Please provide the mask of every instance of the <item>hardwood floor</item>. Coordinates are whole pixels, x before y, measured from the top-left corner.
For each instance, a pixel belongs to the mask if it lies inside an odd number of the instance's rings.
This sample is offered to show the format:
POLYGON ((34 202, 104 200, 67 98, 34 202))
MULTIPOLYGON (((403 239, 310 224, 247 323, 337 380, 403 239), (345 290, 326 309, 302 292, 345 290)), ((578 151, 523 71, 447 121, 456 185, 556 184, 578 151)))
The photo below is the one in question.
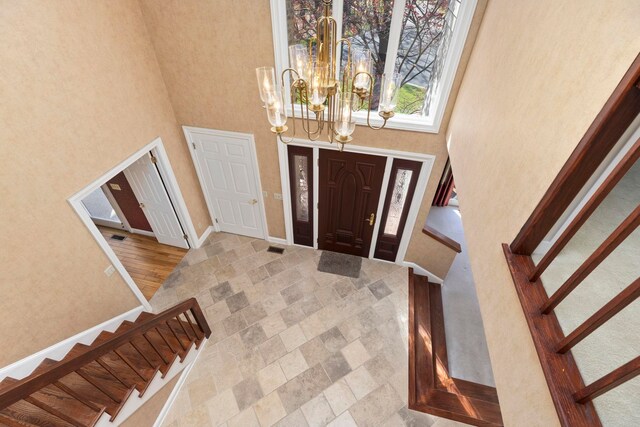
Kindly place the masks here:
POLYGON ((503 425, 496 389, 450 376, 448 362, 441 291, 440 285, 429 282, 426 277, 414 275, 411 268, 409 274, 409 399, 408 408, 414 410, 478 426, 498 427, 503 425))
POLYGON ((149 300, 186 254, 188 250, 158 243, 156 238, 129 233, 125 231, 99 226, 99 229, 143 294, 149 300), (124 240, 116 240, 111 237, 115 235, 126 236, 124 240))

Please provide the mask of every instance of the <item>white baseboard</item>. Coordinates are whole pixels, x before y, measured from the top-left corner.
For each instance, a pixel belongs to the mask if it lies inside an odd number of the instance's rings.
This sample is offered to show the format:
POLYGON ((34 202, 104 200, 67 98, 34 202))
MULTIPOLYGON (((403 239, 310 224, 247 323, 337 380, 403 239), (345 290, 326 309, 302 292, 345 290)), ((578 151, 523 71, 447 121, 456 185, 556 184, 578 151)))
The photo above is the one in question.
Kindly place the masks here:
POLYGON ((131 228, 131 232, 134 234, 138 234, 151 237, 155 237, 155 234, 152 232, 145 230, 138 229, 134 228, 131 228))
POLYGON ((163 423, 183 386, 190 372, 193 368, 198 357, 203 352, 206 341, 206 339, 202 344, 191 364, 186 367, 182 372, 181 376, 172 391, 159 414, 153 426, 154 427, 160 427, 163 423))
POLYGON ((9 376, 16 379, 21 379, 27 376, 46 358, 57 360, 61 360, 75 344, 80 343, 90 345, 102 331, 113 332, 124 320, 134 321, 144 309, 142 305, 131 310, 84 331, 71 337, 0 369, 0 381, 9 376))
POLYGON ((287 245, 288 244, 286 239, 269 236, 268 237, 266 240, 271 243, 283 245, 287 245))
POLYGON ((211 233, 215 231, 213 226, 209 226, 203 233, 201 237, 199 237, 197 242, 195 242, 195 247, 196 249, 201 247, 211 233))
POLYGON ((403 260, 402 265, 408 267, 413 268, 416 275, 424 276, 428 277, 429 281, 435 283, 443 285, 443 280, 439 277, 420 266, 412 262, 404 261, 403 260))

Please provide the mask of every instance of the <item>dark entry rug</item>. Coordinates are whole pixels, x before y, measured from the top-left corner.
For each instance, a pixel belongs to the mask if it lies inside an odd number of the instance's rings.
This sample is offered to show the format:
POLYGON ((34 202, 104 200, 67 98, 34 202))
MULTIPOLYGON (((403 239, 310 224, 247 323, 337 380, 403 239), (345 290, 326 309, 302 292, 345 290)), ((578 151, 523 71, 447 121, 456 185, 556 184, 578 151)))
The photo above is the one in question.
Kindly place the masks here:
POLYGON ((362 263, 362 259, 361 257, 338 253, 327 251, 323 251, 319 261, 317 270, 319 271, 355 278, 359 278, 362 263))

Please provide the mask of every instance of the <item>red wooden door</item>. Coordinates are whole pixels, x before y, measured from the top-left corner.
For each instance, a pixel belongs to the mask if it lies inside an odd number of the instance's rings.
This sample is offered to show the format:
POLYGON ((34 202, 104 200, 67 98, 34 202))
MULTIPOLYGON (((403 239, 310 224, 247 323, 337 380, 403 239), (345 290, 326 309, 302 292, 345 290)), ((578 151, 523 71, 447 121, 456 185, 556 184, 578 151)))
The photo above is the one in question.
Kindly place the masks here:
POLYGON ((319 194, 318 245, 320 249, 360 256, 368 257, 374 226, 385 166, 387 158, 356 153, 320 150, 319 161, 319 194))
POLYGON ((118 204, 126 219, 132 228, 151 232, 153 231, 147 219, 139 205, 139 203, 128 181, 123 172, 121 172, 107 182, 107 184, 112 194, 118 204))

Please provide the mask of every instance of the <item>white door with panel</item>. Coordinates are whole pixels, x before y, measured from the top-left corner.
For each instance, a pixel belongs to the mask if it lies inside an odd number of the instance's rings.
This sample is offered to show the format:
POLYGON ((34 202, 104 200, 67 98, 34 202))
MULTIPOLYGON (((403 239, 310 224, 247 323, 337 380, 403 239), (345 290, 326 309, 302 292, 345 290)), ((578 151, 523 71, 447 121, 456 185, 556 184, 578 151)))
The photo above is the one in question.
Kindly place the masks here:
POLYGON ((189 247, 184 233, 158 171, 151 159, 151 154, 146 154, 123 171, 149 223, 158 242, 164 244, 188 249, 189 247))
POLYGON ((214 219, 219 227, 220 231, 260 238, 265 238, 260 205, 259 188, 257 181, 257 171, 254 166, 252 142, 248 137, 189 131, 190 140, 194 145, 194 156, 198 166, 201 183, 214 219))

